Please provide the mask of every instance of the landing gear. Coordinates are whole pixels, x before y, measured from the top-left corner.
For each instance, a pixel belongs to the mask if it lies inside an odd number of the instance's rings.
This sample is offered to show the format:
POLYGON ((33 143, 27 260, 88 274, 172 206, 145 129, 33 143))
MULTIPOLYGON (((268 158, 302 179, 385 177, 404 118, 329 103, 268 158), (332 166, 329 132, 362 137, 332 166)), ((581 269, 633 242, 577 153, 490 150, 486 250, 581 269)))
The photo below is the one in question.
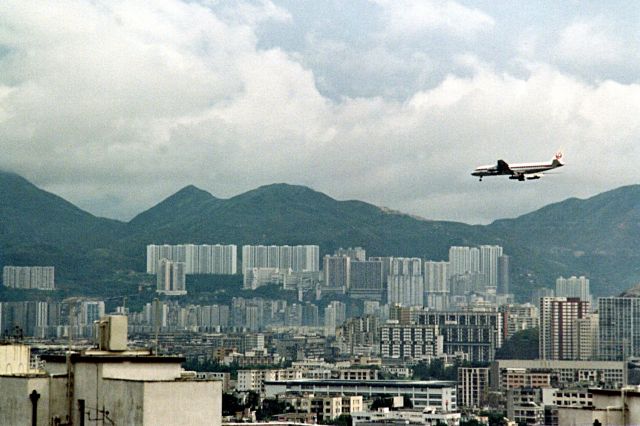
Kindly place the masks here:
POLYGON ((479 181, 482 182, 482 177, 481 178, 480 176, 479 181))

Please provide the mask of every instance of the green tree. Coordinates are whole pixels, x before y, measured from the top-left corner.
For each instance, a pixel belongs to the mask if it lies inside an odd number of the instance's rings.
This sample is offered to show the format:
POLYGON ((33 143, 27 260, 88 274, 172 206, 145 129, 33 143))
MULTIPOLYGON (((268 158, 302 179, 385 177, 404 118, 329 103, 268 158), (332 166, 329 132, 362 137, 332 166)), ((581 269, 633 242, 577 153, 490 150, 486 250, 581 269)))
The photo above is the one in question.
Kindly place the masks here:
POLYGON ((485 424, 476 419, 469 419, 467 420, 461 420, 460 422, 460 426, 486 426, 485 424))
POLYGON ((352 426, 353 422, 352 418, 350 415, 346 414, 341 414, 341 415, 332 420, 324 424, 327 424, 339 426, 352 426))
POLYGON ((539 328, 532 328, 517 332, 499 349, 496 352, 495 359, 537 359, 539 356, 539 328))
POLYGON ((270 420, 274 415, 283 413, 287 411, 287 405, 285 401, 281 401, 277 399, 267 399, 263 400, 262 404, 256 412, 256 416, 257 420, 270 420))
POLYGON ((223 393, 222 398, 222 412, 223 416, 227 416, 232 415, 243 410, 244 406, 241 405, 238 400, 234 395, 227 393, 223 393))

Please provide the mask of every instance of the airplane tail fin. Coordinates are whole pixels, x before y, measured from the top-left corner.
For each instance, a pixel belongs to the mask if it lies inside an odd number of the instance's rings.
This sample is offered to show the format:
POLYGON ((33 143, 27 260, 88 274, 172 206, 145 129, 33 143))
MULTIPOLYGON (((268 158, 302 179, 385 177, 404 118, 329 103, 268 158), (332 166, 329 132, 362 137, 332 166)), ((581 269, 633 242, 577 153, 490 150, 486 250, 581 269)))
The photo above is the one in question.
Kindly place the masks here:
POLYGON ((564 154, 562 150, 558 150, 554 155, 552 159, 551 160, 552 164, 556 165, 564 165, 564 154))

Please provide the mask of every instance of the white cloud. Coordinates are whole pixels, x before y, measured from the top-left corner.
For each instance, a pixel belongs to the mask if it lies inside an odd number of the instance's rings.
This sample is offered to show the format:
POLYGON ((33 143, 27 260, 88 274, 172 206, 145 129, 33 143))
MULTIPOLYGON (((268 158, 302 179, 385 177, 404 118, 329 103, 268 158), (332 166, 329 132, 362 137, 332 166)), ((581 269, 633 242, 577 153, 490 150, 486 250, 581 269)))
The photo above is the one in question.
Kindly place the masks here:
POLYGON ((470 37, 484 30, 491 29, 495 23, 492 17, 478 9, 467 7, 457 2, 449 0, 372 0, 383 8, 383 14, 387 23, 387 29, 392 35, 401 36, 419 35, 429 31, 443 31, 458 37, 470 37))
POLYGON ((602 19, 581 19, 573 22, 560 32, 558 43, 555 51, 561 60, 576 63, 582 65, 596 64, 604 62, 607 63, 615 63, 623 60, 625 56, 625 49, 623 41, 616 37, 616 30, 612 25, 607 23, 602 19))
POLYGON ((211 7, 171 0, 150 3, 100 2, 63 1, 42 12, 40 2, 10 1, 0 2, 0 50, 7 49, 0 62, 0 168, 11 169, 93 211, 107 215, 130 216, 190 182, 221 196, 230 196, 262 184, 280 181, 310 185, 338 198, 357 198, 428 217, 480 221, 517 214, 545 203, 576 195, 583 195, 633 181, 640 121, 634 113, 640 106, 640 86, 609 81, 591 85, 543 63, 530 68, 526 77, 513 76, 469 53, 456 56, 466 75, 452 73, 432 88, 415 92, 404 102, 376 97, 347 97, 331 101, 317 90, 314 72, 302 65, 299 58, 277 48, 262 50, 257 47, 256 17, 239 22, 222 18, 211 7), (565 146, 569 161, 564 174, 525 184, 496 179, 479 183, 468 174, 475 165, 497 160, 526 161, 548 159, 558 146, 565 146))

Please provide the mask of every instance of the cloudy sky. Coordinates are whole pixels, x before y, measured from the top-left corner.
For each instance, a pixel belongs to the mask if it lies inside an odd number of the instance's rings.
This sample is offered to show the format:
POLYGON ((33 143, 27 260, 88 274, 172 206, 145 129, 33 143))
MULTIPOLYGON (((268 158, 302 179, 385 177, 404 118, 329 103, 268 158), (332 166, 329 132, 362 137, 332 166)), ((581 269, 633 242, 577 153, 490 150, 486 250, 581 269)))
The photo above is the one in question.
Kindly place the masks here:
POLYGON ((225 198, 268 183, 283 182, 306 185, 340 199, 359 199, 428 218, 481 223, 517 215, 568 197, 585 197, 623 185, 637 183, 640 142, 640 4, 624 1, 497 1, 377 0, 321 1, 280 0, 232 1, 203 0, 105 1, 59 0, 55 2, 4 0, 0 3, 0 168, 14 172, 96 214, 126 220, 189 183, 225 198), (524 184, 497 177, 479 182, 469 174, 475 166, 501 159, 512 162, 548 160, 558 148, 564 149, 567 166, 558 174, 524 184))

